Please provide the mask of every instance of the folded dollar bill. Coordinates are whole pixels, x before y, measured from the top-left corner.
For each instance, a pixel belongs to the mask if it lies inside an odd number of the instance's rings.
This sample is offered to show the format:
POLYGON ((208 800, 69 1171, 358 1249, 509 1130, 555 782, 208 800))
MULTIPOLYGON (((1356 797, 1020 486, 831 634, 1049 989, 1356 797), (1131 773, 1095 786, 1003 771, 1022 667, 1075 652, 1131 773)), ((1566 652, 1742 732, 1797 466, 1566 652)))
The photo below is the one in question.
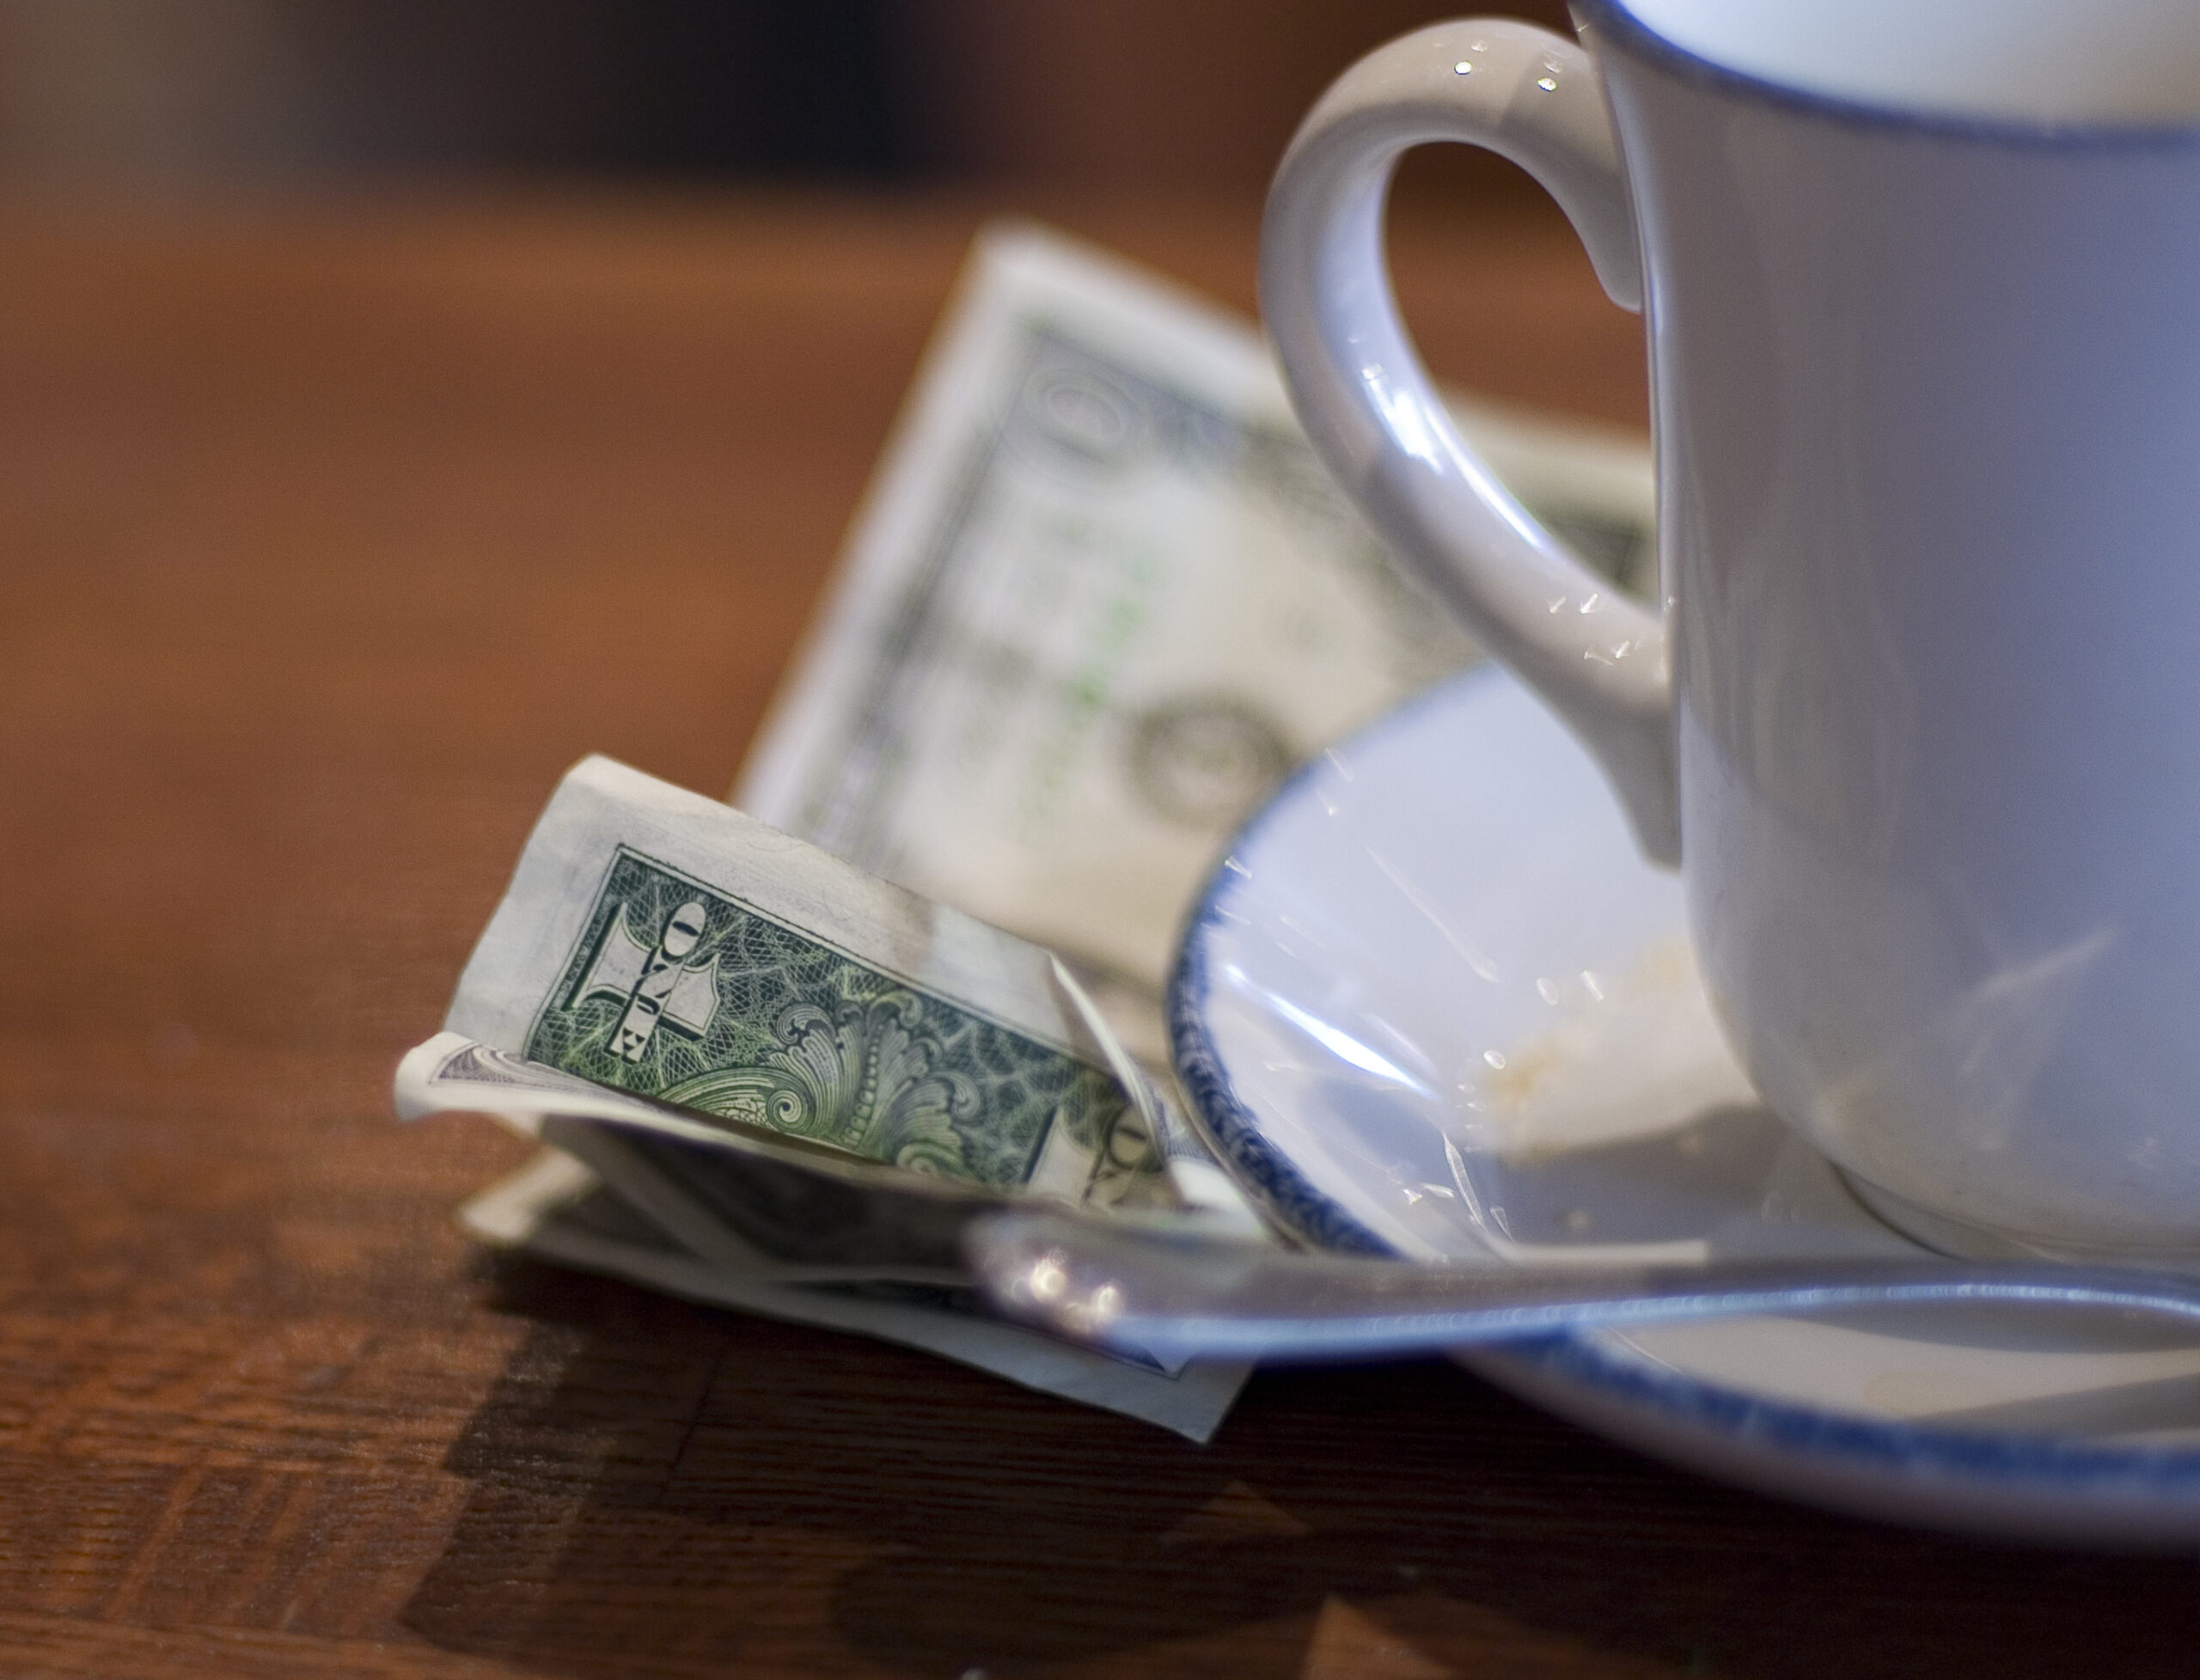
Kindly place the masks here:
MULTIPOLYGON (((1048 1197, 1097 1213, 1162 1214, 1258 1231, 1250 1210, 1171 1113, 1060 964, 1029 943, 895 887, 726 806, 600 757, 569 773, 535 827, 505 895, 461 978, 444 1030, 400 1063, 395 1095, 402 1115, 460 1109, 501 1114, 583 1162, 688 1255, 754 1290, 861 1286, 956 1287, 960 1225, 1005 1198, 1048 1197)), ((968 1300, 956 1294, 898 1300, 895 1308, 972 1316, 968 1300)), ((1225 1402, 1236 1385, 1225 1372, 1205 1372, 1199 1390, 1225 1402)), ((958 1331, 952 1345, 1008 1346, 958 1331)), ((1182 1375, 1156 1362, 1146 1379, 1182 1375)))
POLYGON ((1142 1075, 1063 967, 1040 947, 889 883, 727 806, 597 756, 567 774, 533 832, 506 894, 461 977, 445 1031, 484 1050, 417 1053, 400 1067, 400 1106, 417 1113, 456 1076, 477 1103, 502 1092, 514 1111, 554 1112, 655 1132, 804 1145, 987 1190, 1047 1194, 1090 1207, 1242 1205, 1224 1177, 1172 1174, 1171 1127, 1142 1075))

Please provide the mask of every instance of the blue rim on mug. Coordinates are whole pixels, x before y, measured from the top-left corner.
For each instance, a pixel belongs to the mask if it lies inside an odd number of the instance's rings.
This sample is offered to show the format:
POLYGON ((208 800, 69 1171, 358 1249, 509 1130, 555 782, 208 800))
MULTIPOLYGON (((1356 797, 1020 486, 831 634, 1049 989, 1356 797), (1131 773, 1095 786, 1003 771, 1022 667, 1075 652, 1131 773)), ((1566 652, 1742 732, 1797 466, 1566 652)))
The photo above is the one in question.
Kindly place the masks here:
MULTIPOLYGON (((1913 1482, 1986 1487, 2017 1500, 2031 1491, 2099 1506, 2112 1500, 2192 1514, 2177 1533, 2200 1526, 2200 1447, 2156 1444, 2121 1445, 2078 1438, 1879 1420, 1767 1398, 1719 1385, 1612 1349, 1592 1332, 1561 1332, 1479 1347, 1545 1379, 1695 1434, 1830 1470, 1874 1473, 1913 1482)), ((1168 987, 1167 1006, 1174 1063, 1197 1123, 1222 1154, 1233 1176, 1286 1228, 1318 1249, 1391 1256, 1399 1252, 1317 1188, 1265 1134, 1257 1115, 1238 1094, 1207 1024, 1213 937, 1247 920, 1230 910, 1230 901, 1250 879, 1238 858, 1326 764, 1319 756, 1291 776, 1238 833, 1200 893, 1168 987)), ((1494 668, 1482 665, 1411 699, 1352 737, 1358 745, 1396 728, 1427 705, 1464 685, 1495 676, 1494 668)))
POLYGON ((1702 56, 1657 33, 1635 15, 1623 0, 1569 0, 1578 22, 1635 57, 1699 87, 1854 125, 1998 145, 2071 150, 2190 150, 2200 147, 2200 118, 2188 122, 2038 121, 1921 110, 1804 89, 1742 70, 1702 56))

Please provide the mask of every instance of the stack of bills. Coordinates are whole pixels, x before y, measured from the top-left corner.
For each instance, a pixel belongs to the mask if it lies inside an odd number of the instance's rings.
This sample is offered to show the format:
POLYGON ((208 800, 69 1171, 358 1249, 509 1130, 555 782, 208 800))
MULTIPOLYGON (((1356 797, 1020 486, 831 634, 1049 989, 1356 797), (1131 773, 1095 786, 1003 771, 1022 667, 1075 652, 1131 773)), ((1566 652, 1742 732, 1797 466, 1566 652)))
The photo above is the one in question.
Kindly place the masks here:
MULTIPOLYGON (((1259 1222, 1201 1142, 1169 1072, 1161 996, 1179 923, 1239 823, 1296 764, 1477 656, 1409 586, 1318 465, 1292 418, 1268 351, 1253 326, 1055 235, 1012 227, 984 236, 852 533, 834 590, 727 806, 591 759, 559 786, 461 982, 443 1033, 407 1056, 397 1080, 400 1113, 497 1113, 550 1146, 460 1215, 482 1240, 701 1300, 901 1341, 1206 1439, 1244 1382, 1244 1367, 1110 1358, 991 1319, 960 1280, 953 1239, 963 1219, 1004 1199, 1045 1195, 1107 1218, 1202 1221, 1253 1236, 1259 1222)), ((1461 402, 1462 430, 1543 520, 1622 584, 1648 584, 1652 483, 1640 441, 1461 402)))

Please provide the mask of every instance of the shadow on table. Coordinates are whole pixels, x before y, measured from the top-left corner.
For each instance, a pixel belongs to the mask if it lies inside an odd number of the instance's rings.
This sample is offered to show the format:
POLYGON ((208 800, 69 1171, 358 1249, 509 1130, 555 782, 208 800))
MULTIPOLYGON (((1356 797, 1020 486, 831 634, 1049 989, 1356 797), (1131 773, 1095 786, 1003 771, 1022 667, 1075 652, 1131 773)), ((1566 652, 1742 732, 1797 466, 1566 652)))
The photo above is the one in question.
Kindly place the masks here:
POLYGON ((2187 1674, 2200 1573, 2185 1559, 2098 1557, 1990 1546, 1849 1522, 1723 1488, 1606 1445, 1441 1364, 1264 1374, 1208 1448, 895 1348, 692 1307, 614 1284, 516 1262, 493 1271, 494 1306, 532 1319, 530 1336, 449 1458, 471 1489, 445 1549, 405 1610, 406 1625, 437 1645, 564 1674, 870 1665, 922 1675, 1099 1668, 1142 1652, 1168 1671, 1285 1677, 1335 1665, 1395 1674, 1503 1668, 1863 1677, 1937 1671, 2020 1676, 2187 1674))

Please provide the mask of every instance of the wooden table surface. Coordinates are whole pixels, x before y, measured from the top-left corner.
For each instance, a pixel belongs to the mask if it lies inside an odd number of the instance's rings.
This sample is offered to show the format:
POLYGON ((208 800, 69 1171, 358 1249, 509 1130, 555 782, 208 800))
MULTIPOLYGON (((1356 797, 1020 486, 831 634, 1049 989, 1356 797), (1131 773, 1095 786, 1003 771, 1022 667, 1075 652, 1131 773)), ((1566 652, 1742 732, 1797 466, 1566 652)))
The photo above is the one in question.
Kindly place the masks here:
MULTIPOLYGON (((1207 1448, 895 1348, 706 1310, 469 1249, 449 1209, 522 1153, 485 1120, 395 1126, 387 1087, 399 1051, 436 1027, 449 987, 558 773, 590 749, 722 792, 799 631, 983 204, 793 199, 605 203, 504 199, 121 212, 17 205, 0 212, 0 1674, 312 1675, 2187 1675, 2200 1667, 2194 1563, 2006 1549, 1861 1524, 1721 1488, 1601 1443, 1440 1364, 1262 1375, 1207 1448)), ((1637 327, 1605 303, 1564 232, 1543 221, 1402 229, 1401 286, 1439 372, 1503 396, 1640 425, 1644 404, 1637 327)), ((1054 219, 1250 308, 1255 226, 1246 205, 1055 205, 1054 219)))

